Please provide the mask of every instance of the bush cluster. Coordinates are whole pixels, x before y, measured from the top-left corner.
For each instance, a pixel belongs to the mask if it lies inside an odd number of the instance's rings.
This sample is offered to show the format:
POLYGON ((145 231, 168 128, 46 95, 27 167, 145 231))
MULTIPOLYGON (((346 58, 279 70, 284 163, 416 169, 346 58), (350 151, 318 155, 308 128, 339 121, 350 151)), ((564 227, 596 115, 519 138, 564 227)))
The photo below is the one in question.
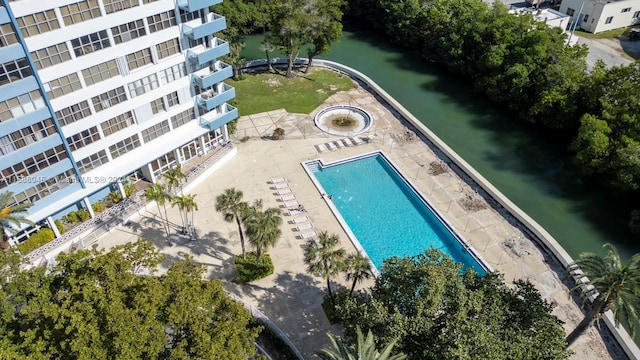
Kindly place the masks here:
POLYGON ((83 222, 91 218, 90 212, 88 210, 84 209, 80 209, 80 210, 70 212, 70 213, 62 217, 63 220, 68 223, 83 222))
POLYGON ((17 245, 18 250, 23 254, 26 254, 52 241, 56 237, 52 229, 46 228, 41 228, 41 229, 30 235, 27 240, 17 245))
POLYGON ((247 252, 244 260, 240 254, 234 257, 234 262, 238 272, 239 278, 242 283, 246 283, 260 279, 273 274, 274 268, 272 261, 269 254, 265 253, 261 256, 260 260, 258 260, 255 252, 247 252))

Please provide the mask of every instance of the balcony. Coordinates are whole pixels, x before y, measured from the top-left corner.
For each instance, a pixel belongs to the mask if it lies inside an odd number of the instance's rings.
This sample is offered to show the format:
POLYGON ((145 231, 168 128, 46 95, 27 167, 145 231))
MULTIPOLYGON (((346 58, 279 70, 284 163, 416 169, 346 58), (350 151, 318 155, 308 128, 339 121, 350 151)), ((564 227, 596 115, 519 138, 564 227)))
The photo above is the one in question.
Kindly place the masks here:
POLYGON ((192 82, 202 89, 209 88, 233 76, 233 71, 231 66, 225 63, 218 61, 215 65, 210 68, 202 69, 192 74, 192 82))
POLYGON ((224 125, 238 117, 238 113, 237 109, 232 106, 226 103, 222 108, 220 112, 214 111, 207 113, 199 117, 199 124, 204 127, 208 127, 212 131, 224 125))
POLYGON ((191 12, 206 8, 210 6, 222 3, 222 0, 178 0, 177 3, 178 7, 186 11, 191 12))
POLYGON ((229 44, 226 42, 216 38, 214 38, 212 42, 212 46, 208 48, 203 45, 199 45, 195 47, 191 48, 187 50, 187 55, 191 60, 197 61, 198 67, 200 67, 225 55, 229 53, 229 44))
POLYGON ((183 35, 187 36, 194 40, 200 39, 213 34, 221 31, 226 28, 226 20, 223 16, 213 13, 208 13, 206 17, 206 22, 202 23, 200 20, 195 20, 187 22, 182 25, 182 31, 183 35))
POLYGON ((235 90, 232 86, 222 83, 219 87, 222 91, 216 91, 219 89, 208 89, 204 91, 197 95, 197 104, 202 108, 207 110, 205 111, 210 111, 215 108, 234 98, 235 96, 235 90))

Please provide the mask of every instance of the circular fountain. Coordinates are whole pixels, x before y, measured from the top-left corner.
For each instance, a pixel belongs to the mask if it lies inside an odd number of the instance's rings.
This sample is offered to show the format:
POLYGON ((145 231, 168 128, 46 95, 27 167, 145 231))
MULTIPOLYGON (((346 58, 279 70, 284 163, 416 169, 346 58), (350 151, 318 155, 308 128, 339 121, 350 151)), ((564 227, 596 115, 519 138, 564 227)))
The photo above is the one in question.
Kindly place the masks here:
POLYGON ((341 136, 353 136, 359 134, 368 130, 372 123, 372 118, 365 110, 351 105, 334 105, 323 109, 316 114, 314 119, 315 125, 323 131, 332 135, 341 136))

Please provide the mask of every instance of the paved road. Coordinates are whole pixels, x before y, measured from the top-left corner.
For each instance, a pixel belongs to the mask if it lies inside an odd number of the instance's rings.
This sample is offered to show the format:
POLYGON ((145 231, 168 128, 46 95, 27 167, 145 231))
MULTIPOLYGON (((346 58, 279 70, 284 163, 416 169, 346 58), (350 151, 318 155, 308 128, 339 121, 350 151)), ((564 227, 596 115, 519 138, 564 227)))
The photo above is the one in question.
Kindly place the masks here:
POLYGON ((589 70, 593 69, 597 60, 603 60, 608 67, 626 65, 631 64, 633 61, 624 56, 621 52, 622 51, 619 40, 615 39, 605 39, 595 40, 582 37, 578 37, 578 44, 586 44, 589 48, 589 52, 586 59, 588 71, 589 70))

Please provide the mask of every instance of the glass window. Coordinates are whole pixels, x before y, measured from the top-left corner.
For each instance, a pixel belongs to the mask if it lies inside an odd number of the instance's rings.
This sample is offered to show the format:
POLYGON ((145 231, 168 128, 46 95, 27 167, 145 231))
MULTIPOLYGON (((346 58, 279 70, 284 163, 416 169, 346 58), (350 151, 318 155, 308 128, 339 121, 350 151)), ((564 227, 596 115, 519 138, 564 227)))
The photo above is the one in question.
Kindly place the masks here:
POLYGON ((166 99, 168 107, 170 108, 179 104, 179 100, 177 92, 172 92, 166 96, 166 99))
POLYGON ((60 110, 55 113, 56 116, 61 125, 67 125, 77 121, 81 119, 91 115, 91 111, 87 101, 83 101, 81 102, 60 110))
POLYGON ((637 18, 640 17, 640 11, 636 11, 635 13, 634 11, 633 18, 637 18))
POLYGON ((63 145, 59 145, 54 148, 48 150, 44 152, 23 160, 2 170, 2 177, 0 177, 0 188, 5 187, 29 176, 33 176, 38 172, 58 162, 67 158, 67 153, 63 145))
POLYGON ((606 24, 610 24, 612 22, 613 18, 614 17, 607 17, 605 23, 606 24))
POLYGON ((138 0, 103 0, 104 5, 106 13, 108 14, 128 9, 139 5, 138 0))
POLYGON ((146 143, 163 135, 170 131, 168 119, 162 122, 142 131, 143 141, 146 143))
POLYGON ((63 43, 56 44, 30 53, 38 70, 43 69, 66 61, 71 60, 70 52, 68 49, 67 44, 63 42, 63 43))
POLYGON ((45 89, 47 89, 47 95, 52 99, 62 96, 81 89, 82 87, 79 77, 77 73, 73 73, 56 79, 44 84, 45 89))
POLYGON ((115 44, 119 44, 145 35, 146 33, 144 25, 144 21, 142 19, 124 24, 111 28, 114 39, 115 44))
POLYGON ((98 112, 116 105, 126 100, 126 95, 124 87, 119 87, 109 91, 92 98, 92 102, 97 113, 98 112))
POLYGON ((70 25, 96 18, 101 16, 100 9, 97 0, 87 0, 59 7, 62 15, 63 21, 66 25, 70 25))
POLYGON ((623 8, 621 12, 622 13, 630 12, 631 11, 631 7, 626 7, 628 8, 623 8))
POLYGON ((178 39, 174 38, 156 45, 157 54, 159 59, 162 59, 169 56, 176 54, 180 52, 180 48, 178 39))
POLYGON ((0 47, 2 47, 13 44, 18 43, 15 31, 11 23, 8 23, 0 25, 0 47))
POLYGON ((18 81, 27 77, 33 75, 31 68, 26 58, 21 58, 23 59, 14 60, 1 64, 0 65, 0 85, 2 85, 18 81))
POLYGON ((176 25, 175 11, 171 10, 166 12, 147 17, 147 20, 149 27, 151 33, 165 29, 176 25))
POLYGON ((117 143, 108 147, 113 159, 123 155, 128 152, 140 146, 140 141, 138 135, 136 134, 117 143))
POLYGON ((164 85, 174 81, 184 76, 185 75, 184 64, 178 64, 168 68, 160 71, 160 84, 164 85))
POLYGON ((71 150, 74 151, 92 143, 96 141, 100 140, 100 135, 99 135, 97 127, 94 126, 86 130, 84 130, 79 133, 75 134, 70 137, 66 138, 68 144, 71 150))
POLYGON ((171 116, 171 120, 172 128, 175 129, 185 124, 191 120, 195 118, 195 114, 193 108, 186 110, 172 117, 171 116))
POLYGON ((111 46, 108 37, 106 29, 98 32, 87 35, 71 40, 72 47, 76 56, 82 56, 111 46))
POLYGON ((76 163, 81 173, 85 173, 104 164, 108 162, 108 158, 105 150, 102 150, 85 158, 77 162, 76 163))
POLYGON ((16 19, 20 29, 23 33, 24 37, 28 37, 51 31, 60 28, 60 26, 53 9, 27 15, 16 19))
POLYGON ((91 67, 86 69, 82 70, 82 74, 85 80, 87 86, 89 86, 116 76, 116 75, 120 75, 116 60, 114 59, 91 67))
POLYGON ((132 98, 143 94, 159 87, 159 83, 156 74, 152 74, 148 76, 128 84, 128 88, 130 92, 130 95, 132 98))
POLYGON ((34 111, 44 106, 44 101, 42 100, 42 96, 39 90, 34 90, 29 93, 25 94, 0 102, 0 122, 10 120, 34 111))
POLYGON ((126 56, 128 64, 130 70, 136 69, 145 65, 152 63, 152 60, 150 48, 147 48, 137 51, 126 56))
POLYGON ((151 102, 152 113, 155 114, 157 114, 166 110, 164 104, 163 98, 159 98, 151 102))
POLYGON ((26 127, 2 137, 0 137, 0 155, 5 155, 36 142, 58 132, 57 131, 52 119, 47 119, 26 127))
POLYGON ((101 122, 101 127, 103 131, 104 136, 108 136, 114 133, 134 124, 135 122, 132 114, 130 111, 123 114, 117 116, 102 123, 101 122))

